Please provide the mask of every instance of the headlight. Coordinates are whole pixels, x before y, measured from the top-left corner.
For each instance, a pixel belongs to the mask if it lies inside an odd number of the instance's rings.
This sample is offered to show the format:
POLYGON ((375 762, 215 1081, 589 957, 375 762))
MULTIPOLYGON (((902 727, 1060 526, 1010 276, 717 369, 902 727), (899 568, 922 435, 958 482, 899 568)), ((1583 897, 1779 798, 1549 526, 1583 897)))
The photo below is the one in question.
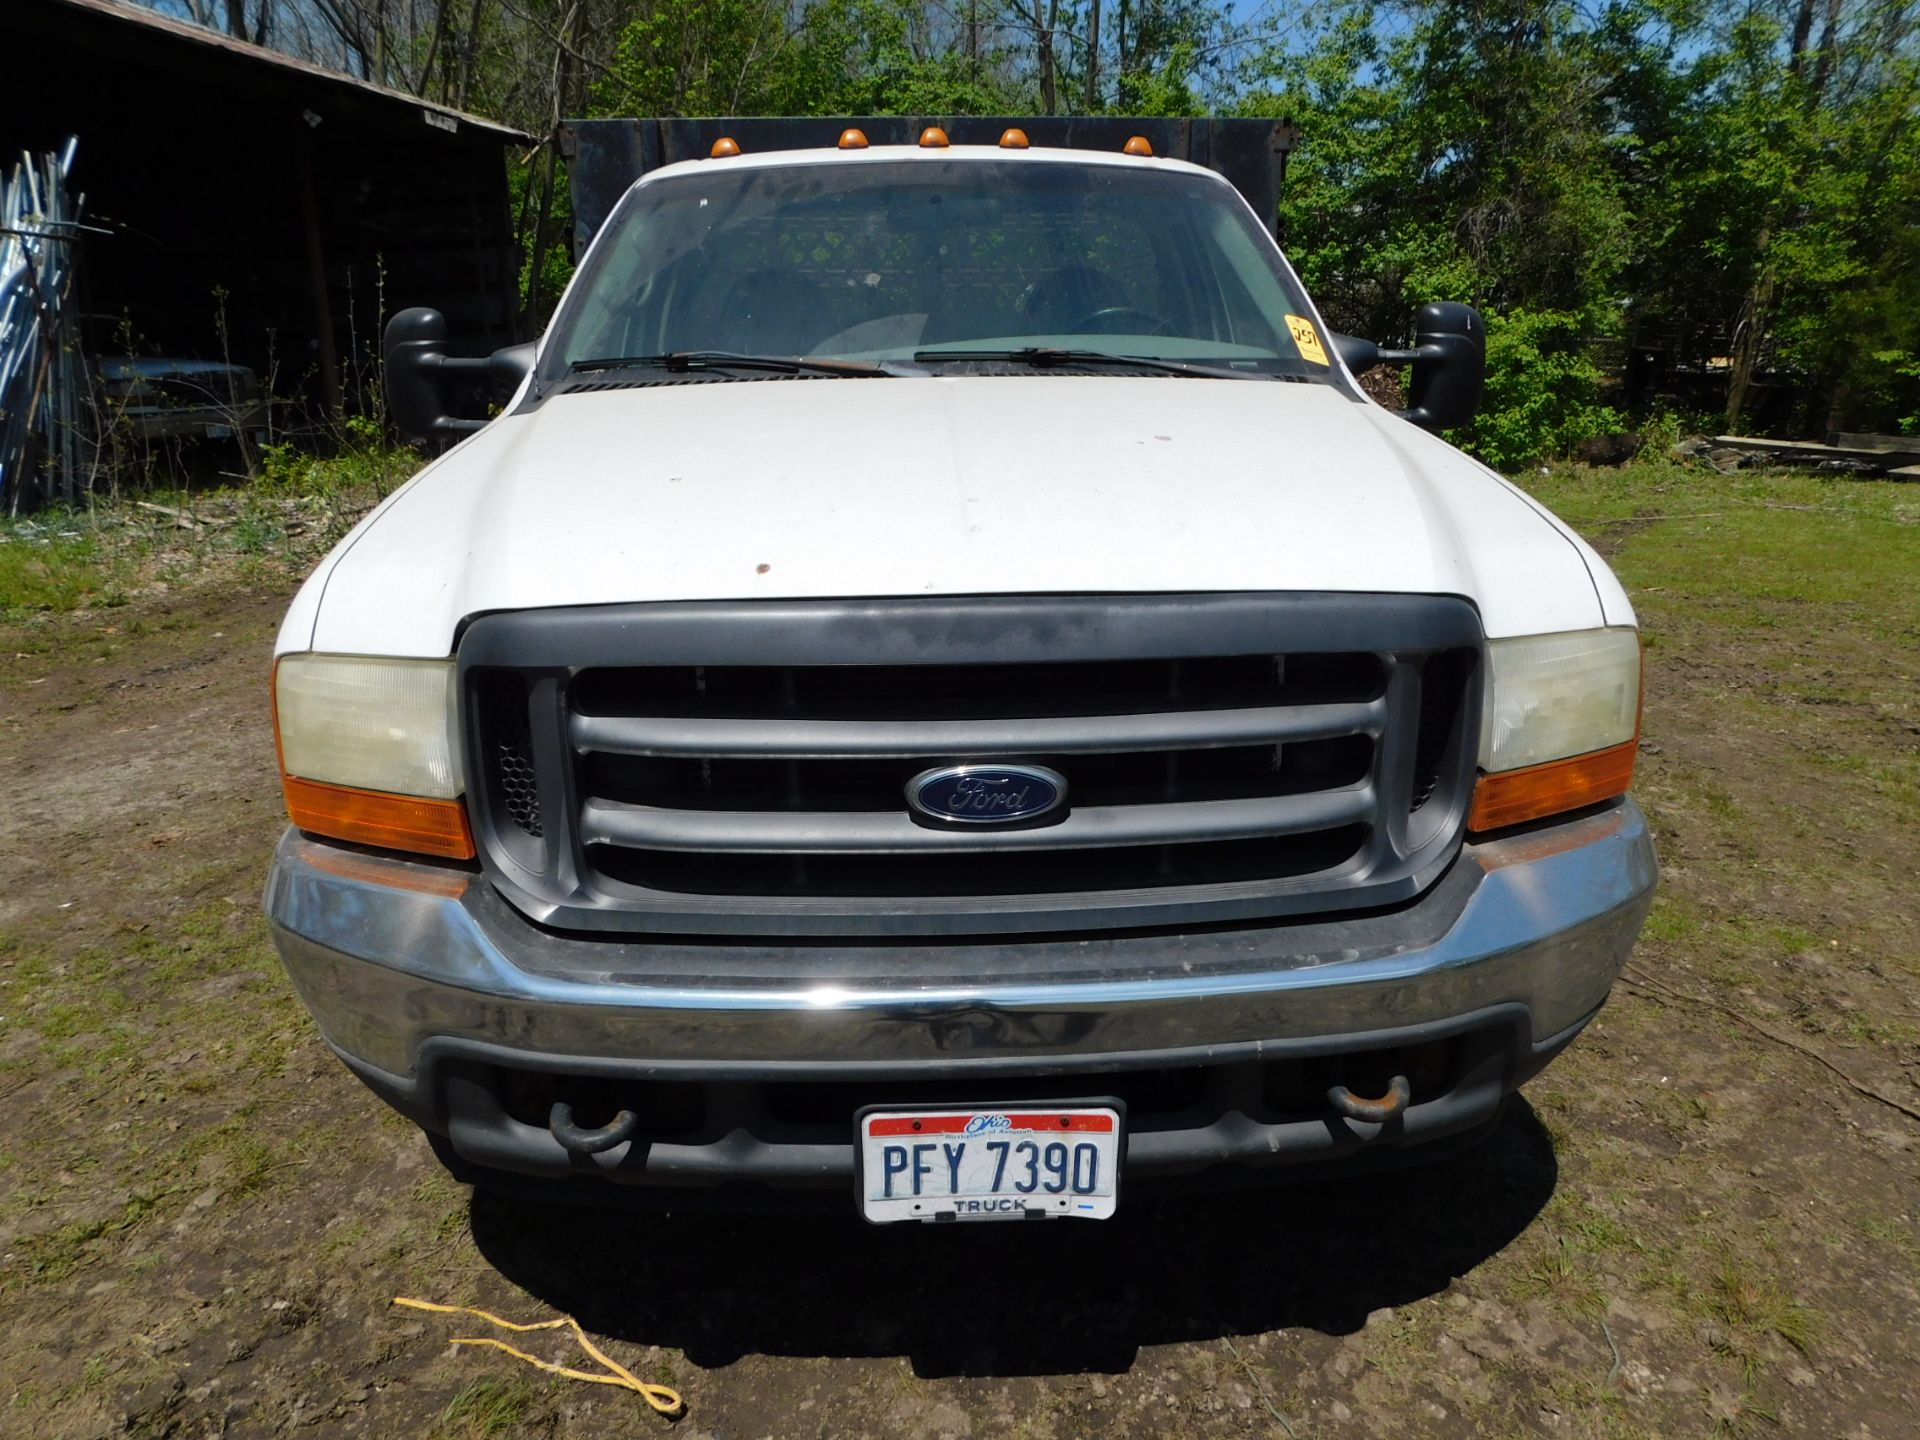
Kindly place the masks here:
POLYGON ((1640 707, 1641 655, 1638 632, 1630 628, 1611 628, 1494 640, 1488 646, 1490 664, 1479 757, 1484 775, 1477 788, 1470 827, 1482 831, 1565 811, 1624 793, 1630 784, 1636 755, 1640 707))
POLYGON ((314 833, 382 846, 465 859, 474 854, 463 807, 456 799, 464 789, 459 759, 453 661, 296 654, 281 658, 274 675, 275 719, 288 806, 295 824, 314 833))
POLYGON ((1488 772, 1507 771, 1606 748, 1634 737, 1638 716, 1641 657, 1637 630, 1618 628, 1512 638, 1489 642, 1490 682, 1482 732, 1480 766, 1488 772))

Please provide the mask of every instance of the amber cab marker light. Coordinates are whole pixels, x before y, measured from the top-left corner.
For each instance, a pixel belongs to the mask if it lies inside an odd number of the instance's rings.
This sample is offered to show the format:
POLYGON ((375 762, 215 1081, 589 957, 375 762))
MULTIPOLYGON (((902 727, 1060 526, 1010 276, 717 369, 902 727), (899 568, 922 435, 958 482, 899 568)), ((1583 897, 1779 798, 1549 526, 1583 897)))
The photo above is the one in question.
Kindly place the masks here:
POLYGON ((947 148, 950 142, 947 134, 942 128, 935 126, 929 126, 922 131, 918 143, 921 148, 947 148))
POLYGON ((741 148, 737 141, 730 137, 724 136, 715 140, 710 149, 710 158, 727 158, 741 155, 741 148))
POLYGON ((1025 132, 1018 128, 1008 128, 1003 133, 998 142, 999 148, 1008 149, 1029 149, 1029 139, 1025 132))
POLYGON ((868 148, 869 142, 863 131, 857 128, 850 127, 842 131, 838 139, 837 147, 844 150, 868 148))
POLYGON ((1145 136, 1135 135, 1127 140, 1123 148, 1123 153, 1133 156, 1151 157, 1154 153, 1150 142, 1145 136))
POLYGON ((368 791, 282 775, 289 816, 296 827, 315 834, 386 849, 459 860, 473 859, 476 854, 463 803, 457 800, 433 800, 368 791))
POLYGON ((1630 789, 1637 756, 1638 735, 1632 740, 1603 750, 1507 772, 1479 777, 1467 826, 1473 832, 1486 832, 1591 805, 1624 794, 1630 789))

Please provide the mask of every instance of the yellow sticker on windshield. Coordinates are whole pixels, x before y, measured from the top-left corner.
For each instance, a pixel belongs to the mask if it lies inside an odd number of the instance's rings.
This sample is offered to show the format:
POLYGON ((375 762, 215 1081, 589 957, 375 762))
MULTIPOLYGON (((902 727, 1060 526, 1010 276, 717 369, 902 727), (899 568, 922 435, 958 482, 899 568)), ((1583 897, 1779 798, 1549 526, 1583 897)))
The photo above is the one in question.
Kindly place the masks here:
POLYGON ((1304 317, 1288 315, 1287 322, 1291 337, 1304 360, 1320 366, 1327 366, 1329 362, 1313 323, 1304 317))

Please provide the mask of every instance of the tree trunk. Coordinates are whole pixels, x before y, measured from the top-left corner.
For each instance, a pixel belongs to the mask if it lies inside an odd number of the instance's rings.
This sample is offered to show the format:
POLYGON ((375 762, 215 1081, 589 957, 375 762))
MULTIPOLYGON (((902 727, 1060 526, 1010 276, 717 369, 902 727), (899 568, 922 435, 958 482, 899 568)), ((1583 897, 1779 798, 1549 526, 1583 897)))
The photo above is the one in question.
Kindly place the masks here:
POLYGON ((538 208, 534 229, 526 302, 527 332, 538 334, 541 328, 539 312, 540 284, 549 243, 548 233, 552 215, 560 123, 564 116, 572 72, 571 48, 580 7, 577 1, 562 15, 554 67, 554 87, 538 208))
POLYGON ((1771 235, 1771 228, 1763 228, 1757 240, 1756 275, 1732 349, 1726 421, 1728 433, 1736 435, 1749 393, 1765 336, 1766 324, 1775 287, 1775 280, 1768 253, 1771 235))
POLYGON ((1055 23, 1057 19, 1058 0, 1053 0, 1043 9, 1042 0, 1032 0, 1033 24, 1036 40, 1041 104, 1043 113, 1050 116, 1057 113, 1058 103, 1054 45, 1055 23))
POLYGON ((1807 100, 1808 113, 1812 113, 1821 103, 1831 72, 1838 24, 1840 16, 1840 0, 1827 0, 1826 11, 1807 100))
POLYGON ((1095 113, 1099 108, 1098 74, 1099 64, 1101 0, 1090 0, 1087 46, 1085 107, 1088 114, 1095 113))
POLYGON ((1800 73, 1811 32, 1814 14, 1815 0, 1800 0, 1796 8, 1789 50, 1789 74, 1797 77, 1800 73))
POLYGON ((462 47, 460 63, 460 78, 456 101, 457 107, 463 110, 469 108, 475 77, 482 16, 485 0, 472 0, 462 47))
POLYGON ((449 22, 450 0, 437 0, 432 30, 425 59, 422 65, 414 92, 423 98, 427 97, 431 89, 435 64, 439 58, 449 22))
MULTIPOLYGON (((1800 176, 1792 173, 1783 193, 1775 198, 1756 238, 1756 274, 1744 308, 1742 329, 1738 330, 1731 358, 1726 422, 1730 433, 1736 433, 1752 387, 1779 281, 1768 256, 1773 229, 1790 213, 1787 207, 1798 188, 1800 176)), ((1830 54, 1839 20, 1840 0, 1825 0, 1825 17, 1814 68, 1804 96, 1804 111, 1811 116, 1819 109, 1830 74, 1830 54)), ((1795 14, 1788 71, 1795 79, 1804 75, 1817 0, 1799 0, 1795 14)))

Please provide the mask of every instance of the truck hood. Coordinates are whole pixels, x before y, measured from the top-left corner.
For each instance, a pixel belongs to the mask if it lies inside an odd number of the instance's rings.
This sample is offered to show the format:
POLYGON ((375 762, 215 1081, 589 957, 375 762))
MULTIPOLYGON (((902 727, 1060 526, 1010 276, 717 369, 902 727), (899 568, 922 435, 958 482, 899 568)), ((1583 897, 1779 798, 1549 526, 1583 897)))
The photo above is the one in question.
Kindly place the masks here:
POLYGON ((290 618, 282 647, 383 654, 447 654, 463 618, 495 610, 637 601, 1069 592, 1325 591, 1451 593, 1476 602, 1490 636, 1580 628, 1605 623, 1582 547, 1556 521, 1486 469, 1401 420, 1325 385, 1134 376, 1035 376, 706 382, 560 394, 492 423, 408 484, 346 540, 290 618))

